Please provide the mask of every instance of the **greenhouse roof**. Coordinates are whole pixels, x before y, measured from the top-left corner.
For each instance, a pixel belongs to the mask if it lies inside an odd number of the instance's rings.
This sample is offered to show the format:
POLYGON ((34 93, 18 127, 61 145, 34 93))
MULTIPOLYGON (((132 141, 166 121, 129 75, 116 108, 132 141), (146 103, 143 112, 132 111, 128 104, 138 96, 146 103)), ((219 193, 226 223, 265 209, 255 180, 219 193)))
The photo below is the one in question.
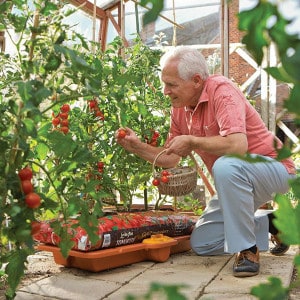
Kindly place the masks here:
MULTIPOLYGON (((84 7, 83 10, 87 10, 90 11, 94 9, 94 5, 96 4, 96 7, 98 12, 98 16, 100 16, 99 11, 103 11, 101 12, 104 13, 104 10, 109 9, 113 7, 118 4, 121 0, 69 0, 71 4, 78 6, 82 6, 84 7)), ((124 1, 127 2, 128 0, 124 1)))

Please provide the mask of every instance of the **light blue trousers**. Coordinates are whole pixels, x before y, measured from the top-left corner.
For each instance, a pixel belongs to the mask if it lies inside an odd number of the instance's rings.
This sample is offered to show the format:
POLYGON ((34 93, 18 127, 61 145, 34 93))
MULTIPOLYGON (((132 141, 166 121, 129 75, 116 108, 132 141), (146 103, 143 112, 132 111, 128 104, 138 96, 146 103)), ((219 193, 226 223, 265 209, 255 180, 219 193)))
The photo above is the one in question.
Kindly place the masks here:
POLYGON ((263 204, 273 199, 275 193, 285 194, 289 189, 288 180, 294 178, 294 175, 289 175, 284 166, 279 162, 270 158, 266 158, 270 162, 261 162, 251 163, 237 158, 224 156, 219 158, 215 163, 213 169, 213 174, 217 195, 212 198, 198 221, 191 235, 191 246, 194 252, 199 255, 217 255, 229 253, 236 253, 249 248, 256 244, 260 251, 264 251, 268 250, 268 234, 269 226, 267 214, 271 211, 257 210, 263 204))

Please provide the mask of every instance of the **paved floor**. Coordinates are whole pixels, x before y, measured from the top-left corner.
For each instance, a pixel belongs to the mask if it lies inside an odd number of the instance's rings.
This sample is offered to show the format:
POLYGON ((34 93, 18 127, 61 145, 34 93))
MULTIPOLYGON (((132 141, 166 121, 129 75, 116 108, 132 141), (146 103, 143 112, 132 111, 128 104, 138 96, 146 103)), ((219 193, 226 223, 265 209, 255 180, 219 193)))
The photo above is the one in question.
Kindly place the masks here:
MULTIPOLYGON (((49 261, 57 267, 59 271, 36 281, 29 282, 18 290, 16 300, 47 300, 51 299, 72 300, 98 300, 102 299, 117 300, 125 299, 126 295, 145 295, 151 283, 156 282, 163 284, 172 284, 184 285, 179 291, 189 300, 199 299, 204 300, 223 299, 238 300, 258 299, 250 294, 251 288, 261 283, 265 283, 271 275, 280 278, 285 287, 290 283, 293 267, 293 260, 298 248, 292 247, 283 257, 276 257, 267 252, 261 253, 261 271, 258 276, 243 278, 236 278, 232 276, 232 267, 234 260, 234 256, 224 256, 204 257, 196 256, 191 250, 182 253, 172 254, 166 262, 158 263, 147 261, 138 262, 131 265, 119 267, 111 270, 106 270, 95 273, 78 269, 59 266, 53 262, 53 258, 51 252, 40 252, 30 258, 29 267, 39 261, 49 261)), ((152 296, 151 300, 158 299, 167 299, 161 295, 152 296)))

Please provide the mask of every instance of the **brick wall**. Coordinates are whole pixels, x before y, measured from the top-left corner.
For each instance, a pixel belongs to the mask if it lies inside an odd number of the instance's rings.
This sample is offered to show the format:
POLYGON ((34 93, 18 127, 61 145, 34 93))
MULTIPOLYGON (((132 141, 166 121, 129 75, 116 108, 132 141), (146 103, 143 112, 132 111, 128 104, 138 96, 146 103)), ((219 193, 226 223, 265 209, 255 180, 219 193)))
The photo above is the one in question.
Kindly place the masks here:
MULTIPOLYGON (((243 84, 256 70, 250 66, 246 61, 235 52, 229 55, 229 77, 233 80, 239 85, 243 84)), ((238 19, 237 15, 239 12, 239 0, 233 0, 228 3, 229 13, 229 43, 240 43, 244 34, 238 30, 238 19)))
MULTIPOLYGON (((235 52, 233 52, 229 58, 229 77, 239 85, 243 84, 255 71, 246 61, 235 52)), ((229 11, 229 39, 230 43, 241 43, 242 39, 244 33, 238 30, 238 19, 237 15, 239 12, 239 0, 233 0, 228 3, 229 11)), ((289 88, 287 84, 277 82, 277 100, 276 105, 277 109, 277 113, 282 110, 284 100, 288 98, 289 94, 289 88)), ((288 122, 293 118, 291 114, 286 114, 282 119, 288 122)), ((260 98, 257 98, 257 110, 260 111, 260 98)))

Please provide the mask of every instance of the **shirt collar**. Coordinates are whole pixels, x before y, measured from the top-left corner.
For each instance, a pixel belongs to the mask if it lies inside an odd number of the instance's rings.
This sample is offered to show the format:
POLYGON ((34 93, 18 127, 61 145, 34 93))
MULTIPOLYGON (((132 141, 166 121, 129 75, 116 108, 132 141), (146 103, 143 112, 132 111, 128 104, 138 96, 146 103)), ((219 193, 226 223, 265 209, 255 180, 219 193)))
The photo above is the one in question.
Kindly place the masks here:
POLYGON ((204 84, 203 90, 200 96, 197 104, 195 108, 193 110, 191 107, 185 106, 184 108, 186 112, 192 112, 196 111, 200 104, 200 103, 207 102, 208 102, 209 97, 208 96, 206 87, 207 83, 207 79, 204 84))

